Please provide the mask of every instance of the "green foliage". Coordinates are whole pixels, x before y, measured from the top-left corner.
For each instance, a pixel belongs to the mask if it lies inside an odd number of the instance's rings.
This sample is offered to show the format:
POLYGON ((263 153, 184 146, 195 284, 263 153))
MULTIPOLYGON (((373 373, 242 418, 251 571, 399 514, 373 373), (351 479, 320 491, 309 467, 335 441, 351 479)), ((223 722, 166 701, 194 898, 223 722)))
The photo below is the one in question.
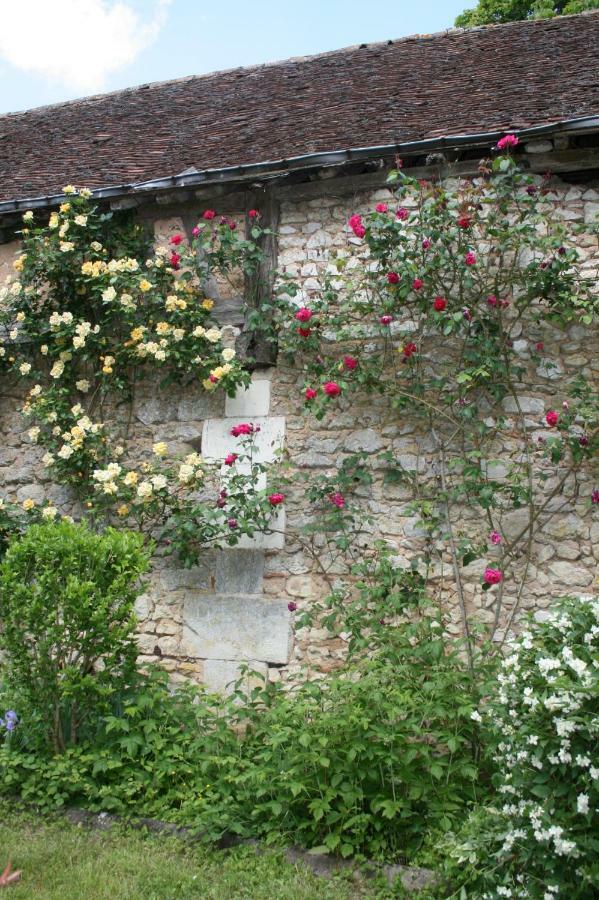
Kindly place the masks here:
POLYGON ((497 797, 493 803, 474 812, 457 836, 444 848, 449 854, 448 872, 454 889, 461 888, 468 898, 509 896, 537 898, 560 897, 582 900, 596 895, 599 888, 599 776, 597 703, 599 699, 599 600, 588 597, 566 599, 542 622, 523 634, 503 663, 497 690, 483 709, 483 724, 490 746, 494 747, 497 797))
POLYGON ((44 738, 57 752, 63 750, 68 743, 75 743, 81 728, 91 713, 105 709, 110 695, 129 680, 135 670, 136 657, 134 601, 140 591, 139 576, 147 569, 148 559, 141 535, 109 529, 99 536, 85 526, 63 522, 59 524, 32 525, 23 536, 10 544, 0 568, 0 648, 6 656, 4 669, 10 705, 39 725, 44 738))
POLYGON ((90 810, 190 821, 189 809, 196 810, 202 804, 206 786, 212 779, 220 758, 233 754, 237 741, 218 698, 207 697, 191 688, 170 691, 166 673, 152 668, 148 673, 131 676, 129 685, 111 695, 111 709, 88 723, 80 742, 59 755, 48 756, 29 746, 26 721, 22 726, 21 746, 0 749, 0 771, 3 790, 8 793, 18 793, 22 799, 48 810, 76 804, 90 810))
POLYGON ((466 10, 456 18, 455 25, 459 27, 471 27, 490 24, 498 24, 528 19, 547 18, 562 15, 574 14, 599 8, 599 0, 479 0, 478 5, 473 9, 466 10))

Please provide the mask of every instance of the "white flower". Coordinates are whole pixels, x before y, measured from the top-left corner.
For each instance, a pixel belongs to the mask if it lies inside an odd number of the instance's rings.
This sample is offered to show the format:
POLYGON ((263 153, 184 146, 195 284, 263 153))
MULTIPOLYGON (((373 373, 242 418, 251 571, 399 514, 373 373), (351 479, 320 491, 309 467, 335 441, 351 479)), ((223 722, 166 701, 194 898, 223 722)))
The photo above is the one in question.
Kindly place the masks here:
POLYGON ((578 813, 583 814, 587 814, 589 810, 589 799, 588 795, 584 794, 580 794, 577 798, 577 809, 578 813))
POLYGON ((179 466, 178 478, 181 483, 187 483, 193 479, 194 475, 194 469, 192 465, 186 464, 184 463, 179 466))
POLYGON ((42 457, 42 462, 45 467, 49 467, 50 466, 54 463, 55 459, 53 454, 49 452, 48 452, 42 457))
POLYGON ((137 495, 140 499, 145 500, 150 498, 153 492, 153 486, 151 482, 147 481, 143 481, 138 485, 137 490, 137 495))
POLYGON ((59 360, 54 363, 54 364, 50 372, 51 377, 57 379, 63 374, 65 366, 63 361, 59 360))
POLYGON ((74 452, 73 447, 69 444, 64 444, 57 453, 59 457, 65 460, 69 459, 74 452))
POLYGON ((153 445, 152 450, 155 455, 161 457, 165 456, 168 450, 168 446, 166 442, 160 441, 153 445))
POLYGON ((230 362, 235 358, 236 354, 235 350, 231 348, 226 348, 221 352, 222 359, 226 362, 230 362))
POLYGON ((33 211, 29 210, 24 213, 22 218, 24 222, 30 222, 34 219, 34 215, 33 211))
POLYGON ((110 286, 102 292, 102 300, 106 302, 112 301, 117 297, 117 293, 114 287, 110 286))
POLYGON ((19 367, 19 372, 23 375, 28 375, 31 370, 31 364, 26 362, 23 362, 19 367))
POLYGON ((85 227, 87 223, 87 216, 79 214, 74 217, 74 223, 82 227, 85 227))
POLYGON ((64 253, 69 252, 74 250, 74 243, 67 241, 61 241, 59 247, 60 251, 64 253))
POLYGON ((151 480, 154 489, 159 490, 164 489, 167 485, 167 478, 163 475, 154 475, 151 480))
POLYGON ((31 440, 35 442, 37 442, 40 432, 40 428, 36 426, 37 427, 33 427, 28 430, 28 434, 31 440))
POLYGON ((209 342, 214 343, 218 342, 221 337, 221 333, 219 329, 213 327, 206 331, 204 336, 209 342))
POLYGON ((54 519, 58 512, 56 508, 52 506, 47 506, 42 511, 42 517, 48 519, 54 519))
POLYGON ((86 379, 82 379, 77 381, 76 382, 76 388, 80 391, 84 393, 88 392, 90 388, 90 382, 86 379))
POLYGON ((476 722, 482 722, 482 718, 479 712, 475 710, 475 711, 472 712, 470 716, 471 720, 475 721, 476 722))

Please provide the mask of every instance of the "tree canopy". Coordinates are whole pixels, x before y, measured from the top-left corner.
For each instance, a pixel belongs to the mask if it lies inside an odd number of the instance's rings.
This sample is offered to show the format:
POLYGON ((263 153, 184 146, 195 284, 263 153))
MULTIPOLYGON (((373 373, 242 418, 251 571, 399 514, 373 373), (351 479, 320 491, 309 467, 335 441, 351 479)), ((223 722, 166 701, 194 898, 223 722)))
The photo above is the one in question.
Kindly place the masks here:
POLYGON ((456 18, 455 25, 459 27, 470 27, 489 24, 498 24, 528 19, 543 18, 549 18, 560 15, 573 14, 591 10, 599 9, 599 0, 478 0, 477 6, 473 9, 466 10, 456 18))

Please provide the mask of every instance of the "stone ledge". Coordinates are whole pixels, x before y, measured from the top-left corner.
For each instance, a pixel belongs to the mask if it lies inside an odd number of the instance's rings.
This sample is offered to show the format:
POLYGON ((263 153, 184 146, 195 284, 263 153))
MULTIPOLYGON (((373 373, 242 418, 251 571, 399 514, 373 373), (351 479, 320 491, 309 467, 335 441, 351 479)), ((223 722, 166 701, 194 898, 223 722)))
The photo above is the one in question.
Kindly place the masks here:
POLYGON ((289 661, 292 641, 291 616, 285 600, 271 600, 255 595, 218 595, 194 594, 190 592, 185 598, 183 616, 182 650, 185 655, 208 660, 252 661, 283 664, 289 661))

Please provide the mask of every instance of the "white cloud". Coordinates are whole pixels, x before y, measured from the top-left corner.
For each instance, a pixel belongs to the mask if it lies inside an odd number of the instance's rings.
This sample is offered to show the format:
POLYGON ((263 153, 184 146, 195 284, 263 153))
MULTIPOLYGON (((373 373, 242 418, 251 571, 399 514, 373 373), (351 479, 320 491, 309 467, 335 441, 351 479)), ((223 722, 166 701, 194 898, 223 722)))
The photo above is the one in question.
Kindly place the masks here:
POLYGON ((128 2, 115 2, 111 0, 0 0, 0 57, 22 71, 40 75, 62 83, 75 90, 89 92, 103 90, 109 75, 133 62, 140 53, 153 42, 166 20, 171 0, 157 0, 144 2, 143 7, 149 13, 143 16, 128 2))

